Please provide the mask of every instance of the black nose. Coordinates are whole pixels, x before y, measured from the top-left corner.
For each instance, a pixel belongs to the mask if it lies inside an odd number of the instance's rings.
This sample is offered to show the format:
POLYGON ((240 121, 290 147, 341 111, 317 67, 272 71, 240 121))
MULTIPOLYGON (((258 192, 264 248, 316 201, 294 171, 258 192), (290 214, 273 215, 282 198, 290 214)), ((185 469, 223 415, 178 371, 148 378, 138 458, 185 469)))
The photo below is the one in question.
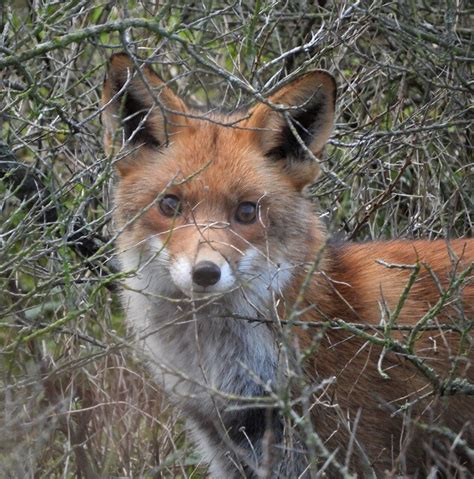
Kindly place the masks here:
POLYGON ((221 276, 221 271, 218 265, 210 261, 202 261, 194 266, 193 271, 193 281, 198 285, 204 287, 212 286, 218 282, 221 276))

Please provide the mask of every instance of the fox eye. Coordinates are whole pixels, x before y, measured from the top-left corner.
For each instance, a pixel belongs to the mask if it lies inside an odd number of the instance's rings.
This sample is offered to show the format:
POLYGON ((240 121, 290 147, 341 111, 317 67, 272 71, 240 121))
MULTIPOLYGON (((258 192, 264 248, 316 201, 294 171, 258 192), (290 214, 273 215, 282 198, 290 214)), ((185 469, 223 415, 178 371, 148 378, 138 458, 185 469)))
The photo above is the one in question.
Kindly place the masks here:
POLYGON ((248 224, 252 223, 256 220, 257 214, 257 205, 252 202, 243 202, 239 204, 235 213, 235 218, 239 223, 248 224))
POLYGON ((159 205, 160 210, 162 214, 169 217, 173 217, 177 216, 181 214, 181 203, 178 197, 174 195, 166 195, 160 200, 159 205))

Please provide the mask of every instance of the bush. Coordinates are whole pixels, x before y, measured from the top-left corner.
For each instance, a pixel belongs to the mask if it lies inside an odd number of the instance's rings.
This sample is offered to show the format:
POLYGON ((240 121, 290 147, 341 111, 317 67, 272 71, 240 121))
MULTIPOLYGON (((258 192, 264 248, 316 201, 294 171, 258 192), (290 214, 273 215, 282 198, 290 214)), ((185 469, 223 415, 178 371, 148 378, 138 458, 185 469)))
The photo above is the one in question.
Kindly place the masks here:
POLYGON ((113 178, 112 158, 103 153, 99 102, 106 61, 113 51, 126 51, 153 63, 156 70, 184 97, 197 104, 234 108, 251 103, 257 92, 268 92, 309 68, 326 68, 336 76, 339 86, 337 125, 322 166, 324 173, 310 191, 334 236, 350 239, 458 237, 472 233, 473 172, 469 105, 471 48, 470 15, 468 2, 400 1, 273 2, 266 0, 223 2, 86 2, 69 0, 65 2, 5 2, 1 7, 0 81, 1 115, 0 174, 1 208, 0 245, 2 422, 0 426, 0 474, 4 477, 99 477, 114 476, 205 477, 205 471, 183 433, 178 413, 170 409, 146 374, 125 328, 116 292, 122 276, 116 265, 110 195, 113 178))

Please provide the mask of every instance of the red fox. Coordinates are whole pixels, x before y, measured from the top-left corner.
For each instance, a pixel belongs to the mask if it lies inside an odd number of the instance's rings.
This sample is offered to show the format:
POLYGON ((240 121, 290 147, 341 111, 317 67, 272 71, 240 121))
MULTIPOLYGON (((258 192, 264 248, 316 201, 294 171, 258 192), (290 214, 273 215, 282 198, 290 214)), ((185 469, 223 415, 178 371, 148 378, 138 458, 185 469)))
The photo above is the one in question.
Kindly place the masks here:
POLYGON ((261 477, 347 477, 355 472, 360 477, 426 476, 430 471, 461 476, 473 471, 474 351, 471 333, 474 308, 473 266, 474 243, 473 239, 352 243, 340 244, 329 239, 305 192, 319 172, 317 161, 332 133, 335 113, 336 83, 328 72, 316 70, 299 76, 265 99, 259 95, 255 107, 229 115, 189 108, 149 66, 140 65, 123 53, 111 57, 103 92, 103 115, 106 152, 116 152, 117 179, 114 216, 118 231, 117 248, 126 277, 122 299, 128 322, 136 333, 154 376, 184 415, 187 426, 214 478, 261 477))

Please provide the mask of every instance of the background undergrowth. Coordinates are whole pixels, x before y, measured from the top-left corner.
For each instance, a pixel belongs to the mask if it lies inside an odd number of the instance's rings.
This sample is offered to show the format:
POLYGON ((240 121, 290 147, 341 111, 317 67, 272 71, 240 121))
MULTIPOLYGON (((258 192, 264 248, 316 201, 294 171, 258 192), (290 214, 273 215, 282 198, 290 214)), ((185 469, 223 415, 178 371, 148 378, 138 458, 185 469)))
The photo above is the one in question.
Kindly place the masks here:
POLYGON ((473 206, 472 117, 472 5, 464 1, 270 1, 98 1, 70 0, 60 2, 33 0, 3 2, 0 8, 0 477, 205 477, 206 472, 182 430, 179 414, 170 408, 150 380, 130 342, 116 292, 121 277, 114 256, 110 193, 113 182, 112 160, 103 153, 99 103, 106 62, 112 52, 129 51, 153 63, 156 71, 181 95, 197 105, 233 108, 252 102, 252 92, 267 92, 299 71, 321 67, 335 74, 339 87, 337 124, 322 166, 325 171, 311 191, 331 233, 339 238, 361 241, 369 239, 458 237, 471 235, 473 206))

